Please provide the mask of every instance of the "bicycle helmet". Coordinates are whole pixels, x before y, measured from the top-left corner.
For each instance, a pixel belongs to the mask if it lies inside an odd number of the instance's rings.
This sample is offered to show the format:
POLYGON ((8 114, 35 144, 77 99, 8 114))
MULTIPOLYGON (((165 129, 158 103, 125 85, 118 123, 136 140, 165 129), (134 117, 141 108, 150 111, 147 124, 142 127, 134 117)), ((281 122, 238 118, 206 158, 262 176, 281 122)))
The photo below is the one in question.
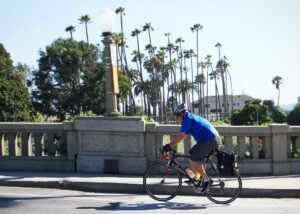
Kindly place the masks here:
POLYGON ((185 104, 184 103, 177 105, 174 109, 174 115, 176 115, 183 111, 186 111, 187 110, 185 104))

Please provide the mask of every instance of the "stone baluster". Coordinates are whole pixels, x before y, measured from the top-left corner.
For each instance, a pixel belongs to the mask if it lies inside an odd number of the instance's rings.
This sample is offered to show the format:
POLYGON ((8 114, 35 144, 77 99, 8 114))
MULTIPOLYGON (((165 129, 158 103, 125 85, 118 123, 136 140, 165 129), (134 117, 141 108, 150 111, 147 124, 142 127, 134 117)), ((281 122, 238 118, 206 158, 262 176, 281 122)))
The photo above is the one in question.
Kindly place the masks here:
POLYGON ((15 132, 13 133, 8 133, 7 138, 8 136, 9 148, 9 156, 17 156, 17 133, 15 132))
POLYGON ((31 133, 26 132, 22 132, 24 133, 21 133, 22 147, 22 156, 32 156, 32 150, 31 137, 31 133))

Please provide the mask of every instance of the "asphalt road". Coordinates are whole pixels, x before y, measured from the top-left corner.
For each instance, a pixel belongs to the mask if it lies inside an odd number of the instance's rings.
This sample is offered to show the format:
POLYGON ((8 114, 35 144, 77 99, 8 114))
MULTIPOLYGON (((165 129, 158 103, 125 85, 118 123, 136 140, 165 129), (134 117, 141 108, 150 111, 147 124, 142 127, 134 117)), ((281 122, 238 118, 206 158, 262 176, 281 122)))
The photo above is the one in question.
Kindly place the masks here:
POLYGON ((289 213, 294 214, 299 213, 300 207, 300 199, 296 199, 290 198, 286 199, 254 198, 240 198, 228 205, 218 205, 211 202, 204 197, 184 196, 178 196, 169 202, 159 202, 155 201, 146 195, 122 194, 96 193, 67 190, 40 188, 8 187, 0 186, 0 213, 9 214, 27 214, 53 213, 57 214, 80 213, 98 214, 105 213, 134 213, 158 213, 162 214, 167 213, 204 213, 208 214, 212 213, 216 214, 220 213, 225 214, 239 213, 246 214, 260 213, 285 214, 289 213))

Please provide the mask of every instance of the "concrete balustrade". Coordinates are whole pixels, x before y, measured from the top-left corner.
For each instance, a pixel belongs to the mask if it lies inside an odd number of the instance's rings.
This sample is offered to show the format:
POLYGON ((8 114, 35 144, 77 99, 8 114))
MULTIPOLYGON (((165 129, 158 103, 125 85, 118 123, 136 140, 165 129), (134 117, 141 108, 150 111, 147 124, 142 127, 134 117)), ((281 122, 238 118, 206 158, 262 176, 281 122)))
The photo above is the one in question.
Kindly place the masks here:
MULTIPOLYGON (((158 153, 159 147, 175 138, 180 128, 180 125, 162 125, 146 122, 141 117, 79 117, 74 122, 60 123, 0 123, 0 170, 45 171, 82 172, 128 174, 143 174, 149 164, 159 161, 163 161, 158 153)), ((239 167, 242 175, 256 175, 271 174, 275 175, 300 173, 300 158, 292 158, 290 154, 300 148, 300 126, 291 126, 279 124, 273 124, 267 127, 255 126, 216 126, 222 138, 221 148, 225 150, 233 150, 237 152, 239 157, 239 167)), ((179 144, 177 150, 186 154, 195 142, 192 138, 187 137, 184 144, 179 144)), ((182 159, 183 163, 188 164, 188 160, 182 159)))

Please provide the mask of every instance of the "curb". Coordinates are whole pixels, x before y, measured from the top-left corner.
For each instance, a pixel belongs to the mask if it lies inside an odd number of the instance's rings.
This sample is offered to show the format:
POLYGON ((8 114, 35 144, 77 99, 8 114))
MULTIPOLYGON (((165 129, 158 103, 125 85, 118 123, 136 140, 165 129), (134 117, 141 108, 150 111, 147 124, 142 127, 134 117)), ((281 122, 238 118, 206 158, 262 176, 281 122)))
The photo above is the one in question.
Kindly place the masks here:
MULTIPOLYGON (((142 184, 115 183, 101 182, 77 182, 65 180, 55 181, 24 181, 2 180, 0 182, 0 186, 28 187, 39 188, 52 188, 68 190, 74 190, 91 192, 112 193, 137 194, 147 194, 144 189, 142 184)), ((247 188, 243 188, 239 196, 241 198, 300 198, 300 189, 263 189, 247 188)), ((179 195, 204 196, 204 194, 199 193, 195 193, 191 187, 187 186, 182 186, 179 195)))

